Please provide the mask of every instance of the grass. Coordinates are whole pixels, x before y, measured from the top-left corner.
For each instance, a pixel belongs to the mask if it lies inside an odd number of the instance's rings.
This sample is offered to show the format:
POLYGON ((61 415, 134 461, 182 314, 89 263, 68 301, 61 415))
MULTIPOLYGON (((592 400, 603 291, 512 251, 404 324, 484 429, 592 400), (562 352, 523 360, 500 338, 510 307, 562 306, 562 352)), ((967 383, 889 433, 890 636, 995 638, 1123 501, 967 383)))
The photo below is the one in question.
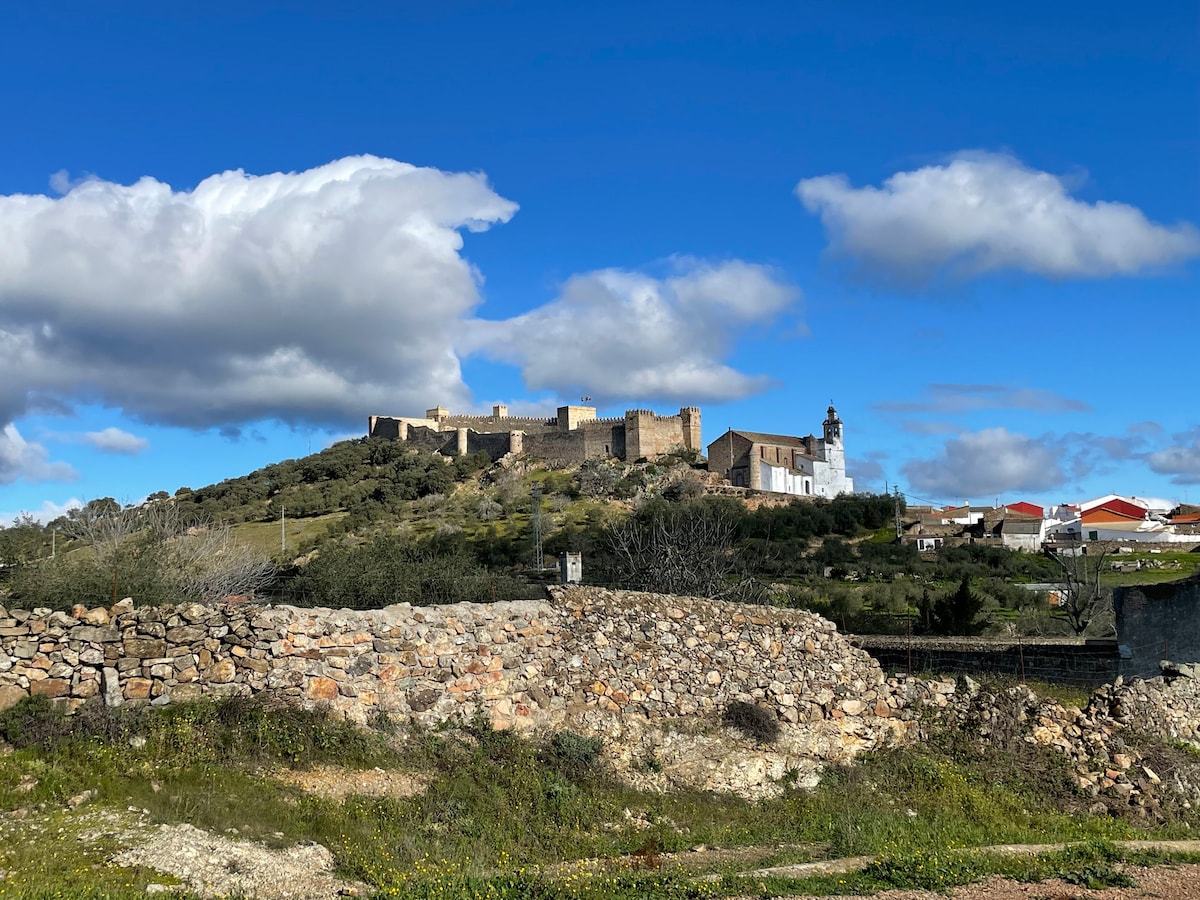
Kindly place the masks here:
POLYGON ((756 802, 709 792, 644 793, 620 784, 598 763, 596 741, 564 731, 537 742, 472 721, 441 729, 356 729, 317 713, 234 700, 115 712, 93 707, 68 721, 46 701, 28 699, 0 716, 0 733, 17 748, 0 759, 0 810, 27 809, 27 821, 4 821, 0 863, 10 874, 0 885, 0 899, 63 895, 134 896, 159 876, 108 867, 112 839, 75 840, 103 810, 146 810, 150 822, 183 822, 280 846, 312 840, 331 848, 342 875, 372 884, 384 897, 705 897, 760 891, 735 875, 737 868, 831 856, 879 855, 875 865, 858 875, 804 881, 804 890, 962 883, 995 870, 1035 878, 1045 871, 1070 870, 1097 881, 1110 877, 1102 865, 1113 840, 1156 835, 1121 819, 1088 816, 1061 757, 1029 746, 1010 753, 973 746, 958 734, 922 746, 869 754, 851 768, 831 768, 815 791, 787 790, 778 798, 756 802), (430 787, 418 796, 322 799, 269 777, 278 768, 321 764, 427 773, 430 787), (1051 862, 992 860, 968 849, 1001 843, 1064 841, 1080 841, 1087 850, 1051 862), (702 845, 741 853, 741 862, 701 862, 692 866, 664 865, 664 855, 702 845), (86 789, 95 792, 92 801, 69 813, 65 801, 86 789), (704 873, 722 876, 710 883, 694 880, 704 873))
MULTIPOLYGON (((300 546, 305 542, 323 533, 328 525, 346 516, 346 512, 336 512, 309 518, 286 519, 284 527, 286 552, 285 558, 292 559, 299 553, 300 546)), ((259 552, 276 559, 280 558, 280 521, 270 522, 246 522, 232 526, 232 531, 235 536, 252 548, 259 552)))
POLYGON ((1170 552, 1158 553, 1136 552, 1128 554, 1110 554, 1105 559, 1105 566, 1101 574, 1101 583, 1105 586, 1109 587, 1164 583, 1183 579, 1200 572, 1200 554, 1183 552, 1170 552), (1164 567, 1147 568, 1133 572, 1120 572, 1112 570, 1111 563, 1135 563, 1140 560, 1164 567))

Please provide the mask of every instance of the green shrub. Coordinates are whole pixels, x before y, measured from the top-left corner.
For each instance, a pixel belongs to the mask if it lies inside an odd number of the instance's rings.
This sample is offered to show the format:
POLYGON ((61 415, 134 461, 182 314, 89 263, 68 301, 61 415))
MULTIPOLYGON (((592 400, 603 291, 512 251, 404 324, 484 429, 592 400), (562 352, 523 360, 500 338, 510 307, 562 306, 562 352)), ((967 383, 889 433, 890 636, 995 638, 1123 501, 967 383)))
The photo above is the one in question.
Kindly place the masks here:
POLYGON ((14 747, 20 749, 35 747, 44 750, 51 750, 59 746, 72 735, 75 729, 62 706, 43 696, 29 696, 0 713, 0 736, 14 747))
POLYGON ((564 730, 553 733, 547 749, 548 760, 558 767, 577 773, 583 773, 596 767, 603 744, 601 738, 584 736, 569 730, 564 730))

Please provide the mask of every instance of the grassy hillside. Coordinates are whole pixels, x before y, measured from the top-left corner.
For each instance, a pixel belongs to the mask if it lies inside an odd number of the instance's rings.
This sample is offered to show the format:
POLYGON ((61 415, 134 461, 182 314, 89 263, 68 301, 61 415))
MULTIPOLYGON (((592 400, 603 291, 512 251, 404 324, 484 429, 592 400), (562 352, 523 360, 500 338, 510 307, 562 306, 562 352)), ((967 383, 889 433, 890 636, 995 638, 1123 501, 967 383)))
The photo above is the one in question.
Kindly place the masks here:
MULTIPOLYGON (((451 460, 392 441, 360 438, 209 486, 152 494, 149 507, 169 507, 184 521, 231 523, 235 539, 280 567, 267 592, 282 601, 331 605, 425 602, 436 572, 448 572, 461 600, 537 595, 540 573, 532 573, 534 488, 540 489, 539 514, 546 560, 567 549, 584 553, 585 580, 627 587, 697 593, 726 589, 747 600, 804 606, 833 617, 848 630, 867 633, 945 633, 949 630, 1068 633, 1070 626, 1039 597, 1013 585, 1018 582, 1056 582, 1063 575, 1057 564, 1044 556, 979 545, 944 548, 931 558, 890 540, 895 498, 866 495, 749 508, 728 497, 706 496, 706 474, 694 454, 681 453, 640 465, 597 459, 578 466, 548 465, 527 459, 494 464, 483 454, 451 460), (655 576, 664 553, 649 548, 655 539, 672 548, 695 545, 696 525, 719 541, 699 547, 685 572, 720 566, 709 578, 670 584, 655 576), (644 549, 641 559, 622 558, 613 538, 620 531, 644 549), (953 614, 962 597, 979 609, 967 616, 953 614)), ((137 594, 147 602, 174 589, 131 547, 120 561, 100 565, 81 541, 70 539, 81 519, 129 513, 106 498, 45 528, 28 521, 0 531, 0 591, 27 605, 54 606, 111 601, 112 592, 137 594)), ((1200 554, 1122 554, 1109 557, 1100 575, 1103 586, 1173 580, 1198 571, 1200 554)))
MULTIPOLYGON (((1194 810, 1165 806, 1161 825, 1137 819, 1114 806, 1108 815, 1088 813, 1095 800, 1078 791, 1061 756, 1026 744, 1004 750, 939 731, 921 746, 870 755, 851 768, 832 768, 815 791, 788 789, 775 799, 753 802, 729 795, 693 792, 645 793, 618 782, 604 766, 602 743, 564 731, 535 740, 493 731, 480 721, 438 731, 401 728, 383 718, 364 731, 306 712, 240 700, 116 710, 92 707, 69 719, 48 702, 34 698, 0 714, 0 738, 10 746, 0 756, 0 891, 6 899, 56 896, 139 897, 149 884, 172 880, 152 871, 112 865, 116 851, 149 838, 159 824, 187 823, 206 832, 279 848, 312 841, 330 849, 338 876, 367 885, 367 895, 382 897, 684 898, 818 892, 865 893, 893 886, 941 889, 998 871, 1032 879, 1065 874, 1078 883, 1123 883, 1113 839, 1187 836, 1199 824, 1194 810), (864 855, 877 859, 862 872, 797 880, 744 875, 762 866, 864 855), (1074 852, 1002 859, 969 848, 1066 840, 1086 842, 1074 852)), ((205 879, 237 874, 210 860, 205 879)))

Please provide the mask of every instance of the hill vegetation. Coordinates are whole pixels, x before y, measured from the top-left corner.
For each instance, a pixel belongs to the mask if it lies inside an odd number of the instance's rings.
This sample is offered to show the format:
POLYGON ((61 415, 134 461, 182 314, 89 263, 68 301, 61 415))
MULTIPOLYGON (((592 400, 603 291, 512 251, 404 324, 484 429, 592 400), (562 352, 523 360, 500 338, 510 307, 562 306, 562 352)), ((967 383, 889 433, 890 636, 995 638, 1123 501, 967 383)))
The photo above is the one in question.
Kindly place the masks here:
POLYGON ((540 596, 540 585, 551 573, 533 569, 535 521, 547 559, 567 550, 583 553, 585 582, 685 594, 717 595, 813 609, 835 619, 845 630, 866 633, 1071 633, 1070 622, 1017 583, 1055 582, 1062 574, 1053 560, 985 545, 946 547, 931 556, 892 540, 896 498, 869 494, 748 507, 737 498, 710 495, 703 464, 693 453, 681 452, 645 464, 593 459, 577 467, 508 459, 494 465, 484 453, 450 459, 384 439, 358 439, 205 487, 156 492, 132 510, 103 497, 44 526, 25 517, 0 530, 0 596, 22 605, 61 608, 133 596, 143 602, 257 592, 294 604, 361 608, 400 602, 486 601, 540 596))

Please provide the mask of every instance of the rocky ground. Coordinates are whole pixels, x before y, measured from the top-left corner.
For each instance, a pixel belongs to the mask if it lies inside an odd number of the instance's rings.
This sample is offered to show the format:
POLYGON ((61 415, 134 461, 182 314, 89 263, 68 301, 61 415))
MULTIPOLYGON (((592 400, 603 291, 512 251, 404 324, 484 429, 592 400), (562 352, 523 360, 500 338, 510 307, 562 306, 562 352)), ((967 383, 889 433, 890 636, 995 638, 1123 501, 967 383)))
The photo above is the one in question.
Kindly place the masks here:
MULTIPOLYGON (((161 825, 151 823, 144 811, 91 808, 85 796, 76 809, 77 840, 123 847, 110 858, 114 866, 147 868, 163 874, 162 882, 149 885, 148 893, 166 893, 179 886, 203 897, 241 896, 261 900, 334 900, 339 897, 369 895, 370 887, 335 877, 333 856, 325 847, 307 843, 275 850, 260 843, 205 831, 187 824, 161 825)), ((1093 890, 1056 880, 1034 883, 1020 883, 996 877, 943 894, 928 891, 894 890, 874 895, 881 900, 1031 900, 1130 900, 1137 898, 1166 898, 1170 900, 1200 900, 1200 864, 1127 868, 1136 886, 1093 890)), ((870 858, 832 860, 755 870, 755 860, 781 848, 749 847, 726 850, 698 847, 689 853, 656 855, 652 866, 701 873, 717 868, 743 868, 749 878, 772 876, 800 877, 850 871, 865 867, 870 858)), ((408 796, 425 788, 413 774, 379 769, 355 772, 325 766, 311 771, 281 773, 276 777, 323 796, 338 798, 354 794, 380 796, 408 796)), ((1129 849, 1199 854, 1200 841, 1129 842, 1129 849)), ((40 816, 9 813, 0 824, 0 838, 19 828, 44 829, 40 816)), ((1059 850, 1064 845, 1016 846, 988 848, 993 852, 1019 854, 1059 850)), ((789 896, 785 900, 817 900, 809 897, 789 896)), ((611 865, 613 861, 595 860, 597 866, 611 865)))
MULTIPOLYGON (((1167 900, 1200 900, 1200 865, 1188 865, 1150 867, 1133 867, 1126 870, 1136 883, 1136 887, 1120 888, 1089 889, 1056 880, 1033 883, 1020 883, 994 876, 983 883, 956 888, 946 895, 928 891, 894 890, 874 895, 876 900, 980 900, 1147 900, 1152 897, 1167 900)), ((802 897, 796 896, 785 900, 828 900, 828 898, 802 897)))

